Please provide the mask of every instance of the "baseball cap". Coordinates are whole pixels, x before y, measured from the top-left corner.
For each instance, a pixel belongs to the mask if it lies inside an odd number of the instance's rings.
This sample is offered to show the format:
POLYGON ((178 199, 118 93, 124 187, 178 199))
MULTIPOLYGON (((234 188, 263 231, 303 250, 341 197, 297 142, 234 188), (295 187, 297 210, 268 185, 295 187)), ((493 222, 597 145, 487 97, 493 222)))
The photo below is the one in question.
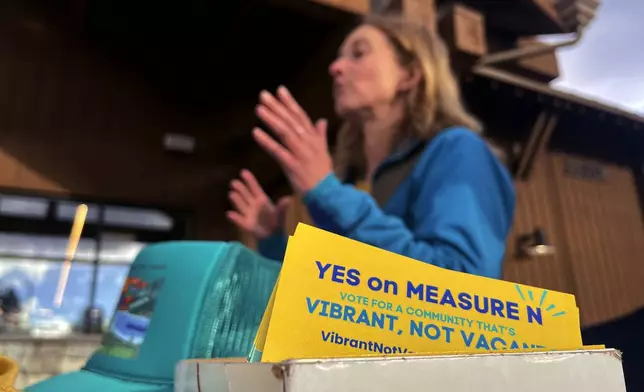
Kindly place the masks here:
POLYGON ((278 276, 281 264, 263 257, 238 243, 179 241, 151 245, 142 250, 133 262, 108 330, 104 335, 100 348, 91 356, 82 370, 56 376, 26 388, 27 392, 51 392, 55 391, 76 392, 172 392, 175 368, 179 361, 186 359, 205 358, 246 357, 250 352, 256 332, 278 276))

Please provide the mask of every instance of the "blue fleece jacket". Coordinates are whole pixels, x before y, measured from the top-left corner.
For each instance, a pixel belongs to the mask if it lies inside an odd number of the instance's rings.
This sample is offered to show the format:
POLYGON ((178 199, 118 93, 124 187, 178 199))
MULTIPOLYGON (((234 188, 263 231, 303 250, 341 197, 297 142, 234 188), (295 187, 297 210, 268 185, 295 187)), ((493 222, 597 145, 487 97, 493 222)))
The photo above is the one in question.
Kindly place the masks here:
MULTIPOLYGON (((317 227, 384 249, 443 268, 494 278, 501 278, 506 239, 512 224, 515 206, 515 191, 508 172, 478 135, 464 128, 451 128, 441 132, 425 147, 409 176, 404 179, 383 208, 368 194, 340 181, 335 175, 331 174, 304 196, 303 200, 317 227)), ((264 256, 279 260, 283 259, 287 239, 284 234, 277 234, 259 243, 259 250, 264 256)), ((377 181, 379 173, 391 163, 406 156, 403 151, 392 155, 376 170, 373 181, 377 181)))

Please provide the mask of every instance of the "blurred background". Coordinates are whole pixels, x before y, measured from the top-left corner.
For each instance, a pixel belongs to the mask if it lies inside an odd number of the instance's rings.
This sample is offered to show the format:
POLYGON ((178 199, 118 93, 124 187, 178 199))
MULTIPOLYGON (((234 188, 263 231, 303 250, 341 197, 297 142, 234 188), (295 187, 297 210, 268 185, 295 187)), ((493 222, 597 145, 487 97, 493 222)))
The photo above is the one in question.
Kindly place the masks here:
MULTIPOLYGON (((3 0, 0 4, 0 351, 24 364, 19 382, 24 385, 63 371, 78 369, 99 343, 101 330, 109 321, 131 262, 145 244, 180 239, 235 240, 254 246, 225 220, 227 185, 243 166, 253 171, 272 197, 290 193, 278 166, 253 143, 249 132, 257 122, 253 112, 259 91, 286 84, 312 117, 329 117, 332 143, 338 124, 333 117, 328 68, 341 41, 361 15, 371 12, 398 11, 439 31, 448 44, 467 106, 485 123, 487 141, 513 174, 518 194, 517 214, 505 261, 504 279, 575 294, 579 305, 585 344, 603 344, 623 350, 628 390, 644 390, 640 369, 643 365, 644 247, 644 76, 641 65, 644 48, 639 22, 644 16, 644 3, 637 0, 613 0, 604 4, 589 0, 461 0, 239 0, 234 2, 122 0, 3 0), (75 208, 80 202, 89 205, 87 221, 60 309, 52 305, 75 208)), ((308 219, 302 210, 289 214, 289 227, 308 219)))

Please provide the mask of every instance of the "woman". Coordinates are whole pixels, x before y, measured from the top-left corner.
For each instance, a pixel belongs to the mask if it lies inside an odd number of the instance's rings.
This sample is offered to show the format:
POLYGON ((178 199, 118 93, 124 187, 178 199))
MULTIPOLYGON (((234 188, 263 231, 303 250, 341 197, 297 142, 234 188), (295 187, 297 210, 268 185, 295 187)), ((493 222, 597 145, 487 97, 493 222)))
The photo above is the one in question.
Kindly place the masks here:
MULTIPOLYGON (((423 27, 395 17, 374 17, 367 20, 350 34, 340 48, 338 57, 329 67, 334 83, 333 90, 336 113, 346 122, 340 132, 334 166, 327 147, 326 120, 319 120, 314 125, 285 87, 279 87, 276 97, 263 90, 256 113, 280 140, 281 144, 259 128, 253 130, 254 140, 282 166, 296 195, 301 197, 316 226, 341 235, 447 269, 500 279, 506 239, 513 219, 515 196, 510 176, 477 133, 481 126, 463 109, 456 81, 451 73, 447 51, 440 39, 423 27), (370 194, 353 186, 361 179, 372 186, 370 194)), ((229 197, 236 210, 226 214, 232 222, 258 239, 260 252, 269 258, 282 259, 286 241, 281 225, 289 198, 273 204, 250 172, 243 170, 240 179, 232 180, 229 197)))

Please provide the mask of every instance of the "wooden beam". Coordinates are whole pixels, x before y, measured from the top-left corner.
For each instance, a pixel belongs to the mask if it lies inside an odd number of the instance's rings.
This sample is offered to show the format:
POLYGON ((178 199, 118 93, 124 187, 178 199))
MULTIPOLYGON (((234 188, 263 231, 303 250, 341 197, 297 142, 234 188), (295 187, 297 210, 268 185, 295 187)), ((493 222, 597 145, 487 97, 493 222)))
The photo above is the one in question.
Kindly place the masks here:
POLYGON ((309 0, 323 5, 345 11, 359 15, 367 15, 370 11, 370 0, 309 0))
POLYGON ((528 178, 534 163, 545 149, 549 141, 558 121, 558 115, 545 112, 540 113, 534 125, 526 146, 523 151, 519 163, 517 174, 517 178, 524 180, 528 178))
POLYGON ((436 11, 435 0, 384 0, 380 1, 374 1, 373 7, 373 11, 377 13, 384 13, 393 12, 400 13, 406 18, 417 23, 421 23, 427 26, 432 31, 436 31, 436 11))
POLYGON ((517 170, 517 178, 523 178, 527 169, 532 153, 536 147, 539 139, 542 133, 545 126, 546 120, 548 115, 546 111, 542 111, 538 116, 535 122, 529 135, 528 141, 522 151, 517 170))
POLYGON ((561 25, 558 13, 555 6, 556 2, 551 0, 528 0, 528 2, 534 4, 535 8, 543 13, 546 17, 550 19, 552 23, 557 25, 561 25))
POLYGON ((479 58, 487 54, 487 42, 485 20, 483 13, 471 8, 458 4, 451 4, 449 5, 442 5, 439 11, 440 16, 438 22, 438 31, 449 49, 451 58, 453 71, 458 75, 464 74, 468 72, 479 58))
POLYGON ((308 17, 332 22, 341 22, 347 18, 354 18, 357 16, 363 16, 369 14, 371 10, 370 0, 268 0, 267 4, 274 7, 294 10, 308 17))
POLYGON ((436 9, 435 0, 402 0, 402 11, 404 16, 410 20, 423 24, 429 28, 433 32, 437 30, 436 15, 436 9))
MULTIPOLYGON (((515 62, 516 68, 511 70, 526 76, 533 80, 536 80, 544 83, 548 83, 560 76, 556 53, 555 50, 535 56, 530 56, 518 58, 515 62)), ((542 47, 547 47, 548 45, 538 41, 537 37, 520 37, 517 41, 517 48, 542 47)))
POLYGON ((551 88, 548 84, 538 82, 489 66, 477 66, 472 71, 473 74, 495 81, 522 88, 526 90, 534 92, 550 99, 559 99, 585 109, 594 109, 605 115, 608 114, 628 120, 627 124, 636 129, 644 127, 644 116, 638 115, 625 110, 603 104, 596 101, 551 88))
POLYGON ((458 4, 454 4, 441 11, 441 16, 438 27, 441 35, 450 49, 477 58, 487 54, 487 40, 485 32, 485 18, 483 14, 475 9, 458 4))
POLYGON ((527 169, 526 176, 529 176, 533 165, 545 151, 555 129, 558 123, 559 116, 553 113, 550 116, 544 130, 543 135, 540 141, 529 165, 527 169))

